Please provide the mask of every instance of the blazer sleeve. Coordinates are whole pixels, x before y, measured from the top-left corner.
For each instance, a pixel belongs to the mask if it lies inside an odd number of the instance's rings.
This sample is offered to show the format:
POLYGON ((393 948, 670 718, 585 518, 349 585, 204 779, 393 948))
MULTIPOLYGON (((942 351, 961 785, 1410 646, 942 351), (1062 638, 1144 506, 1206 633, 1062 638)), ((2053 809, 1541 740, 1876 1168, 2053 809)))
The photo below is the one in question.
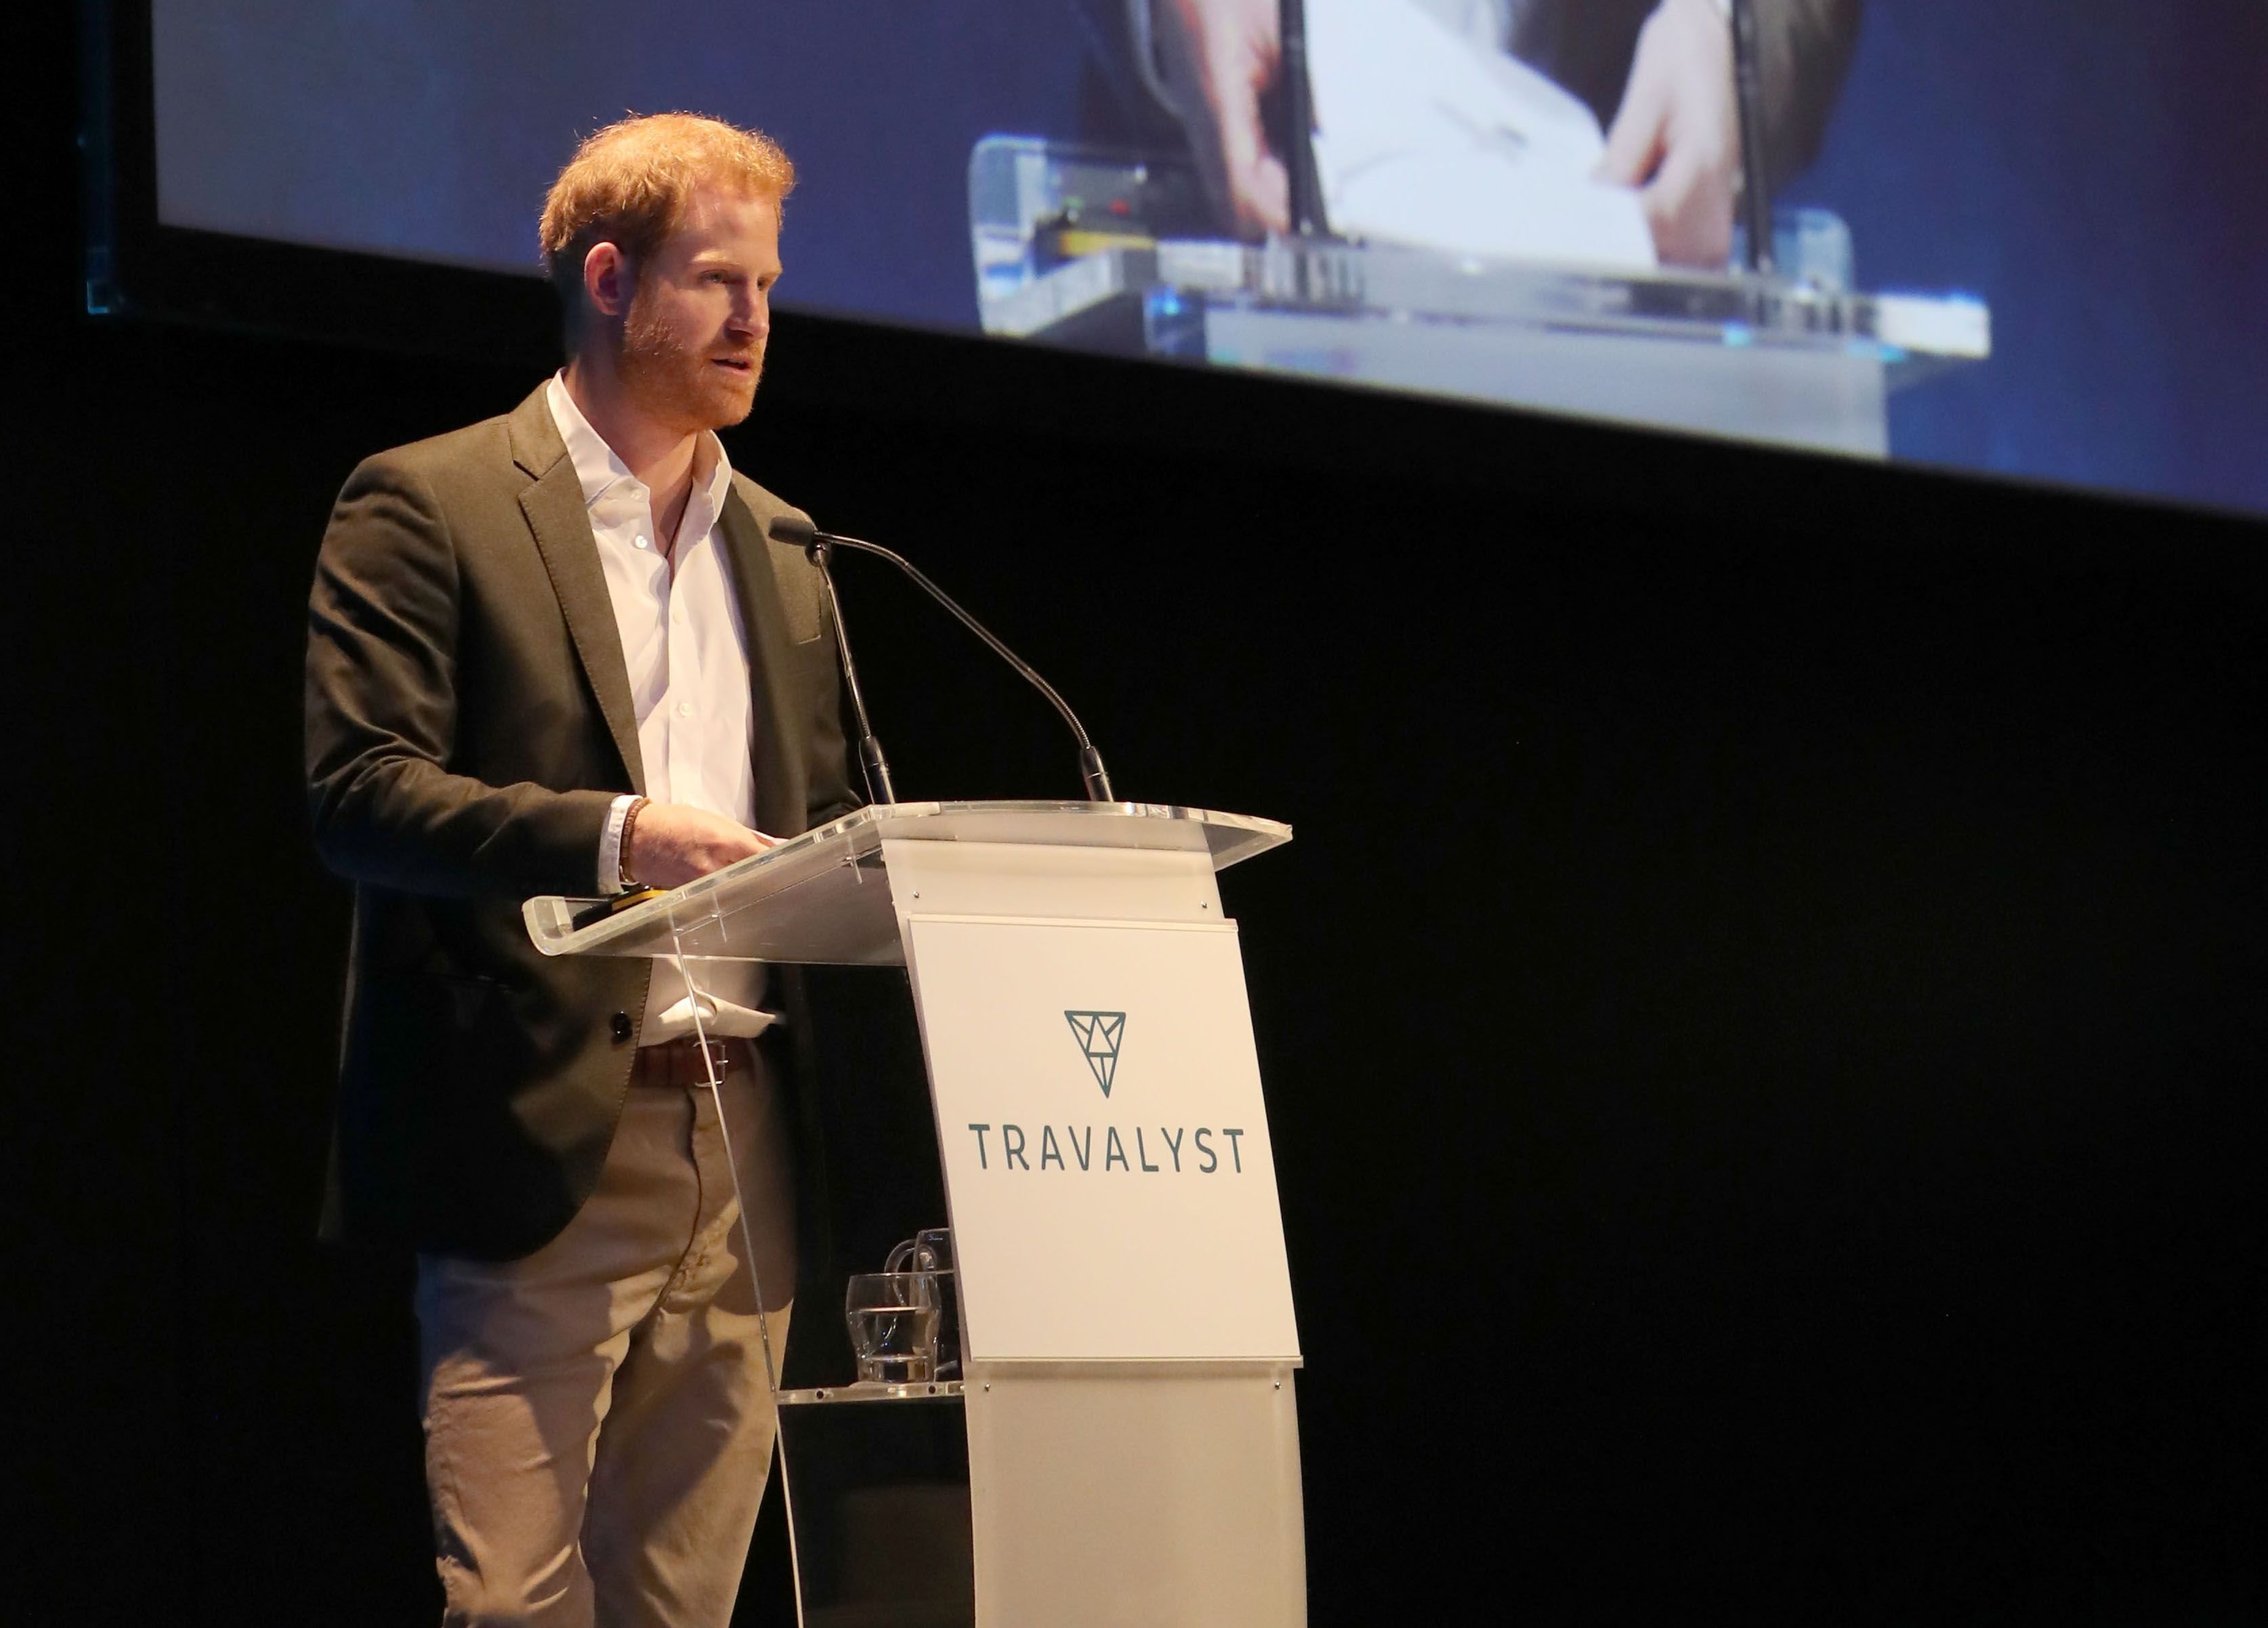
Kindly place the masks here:
POLYGON ((319 556, 310 604, 305 691, 306 787, 315 842, 325 864, 345 878, 406 892, 440 895, 589 894, 593 888, 600 836, 614 794, 594 789, 562 792, 529 783, 494 785, 449 770, 456 731, 460 574, 448 520, 427 480, 394 454, 379 454, 356 469, 338 497, 319 556))
POLYGON ((1837 100, 1856 45, 1862 15, 1862 0, 1755 0, 1770 181, 1774 189, 1800 172, 1815 157, 1837 100))

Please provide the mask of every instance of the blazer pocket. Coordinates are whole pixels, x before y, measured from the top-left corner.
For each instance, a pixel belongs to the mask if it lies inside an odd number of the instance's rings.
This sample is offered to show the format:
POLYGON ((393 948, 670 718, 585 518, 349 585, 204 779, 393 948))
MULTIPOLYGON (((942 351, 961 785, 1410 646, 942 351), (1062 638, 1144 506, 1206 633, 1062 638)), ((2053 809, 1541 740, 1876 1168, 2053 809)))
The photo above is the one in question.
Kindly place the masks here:
POLYGON ((800 648, 818 643, 823 630, 823 585, 820 571, 797 549, 776 541, 770 542, 784 621, 792 641, 800 648))

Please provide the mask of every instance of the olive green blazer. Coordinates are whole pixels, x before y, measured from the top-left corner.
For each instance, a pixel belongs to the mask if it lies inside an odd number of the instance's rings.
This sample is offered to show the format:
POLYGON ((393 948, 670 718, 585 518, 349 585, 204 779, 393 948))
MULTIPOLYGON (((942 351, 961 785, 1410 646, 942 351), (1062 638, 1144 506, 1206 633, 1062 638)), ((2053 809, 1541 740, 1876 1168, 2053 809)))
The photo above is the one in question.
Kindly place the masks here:
MULTIPOLYGON (((346 481, 320 547, 311 598, 305 695, 306 784, 315 841, 325 864, 354 884, 354 921, 327 1234, 496 1259, 528 1254, 560 1232, 593 1190, 622 1103, 644 1012, 649 963, 630 958, 545 958, 532 947, 519 913, 528 895, 592 894, 602 828, 615 797, 644 789, 636 718, 620 638, 579 482, 540 387, 510 414, 368 459, 346 481)), ((774 835, 792 835, 850 810, 835 634, 816 568, 765 531, 790 506, 737 473, 718 522, 748 647, 757 824, 774 835)))

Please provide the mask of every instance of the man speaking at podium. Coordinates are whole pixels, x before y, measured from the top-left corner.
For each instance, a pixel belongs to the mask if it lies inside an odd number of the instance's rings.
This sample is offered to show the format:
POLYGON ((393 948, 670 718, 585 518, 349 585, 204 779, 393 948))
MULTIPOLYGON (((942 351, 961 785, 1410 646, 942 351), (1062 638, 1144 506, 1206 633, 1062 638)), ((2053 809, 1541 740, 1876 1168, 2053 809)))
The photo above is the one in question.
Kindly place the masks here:
POLYGON ((428 1479, 448 1623, 725 1624, 770 1468, 774 1430, 758 1305, 781 1342, 795 1272, 792 1114, 765 1047, 761 969, 718 963, 702 1006, 713 1057, 693 1037, 693 999, 671 969, 641 959, 541 957, 521 925, 522 899, 681 884, 856 806, 846 778, 835 640, 814 567, 765 534, 785 505, 732 468, 714 431, 747 417, 762 365, 790 162, 770 140, 711 120, 674 114, 620 122, 584 142, 545 202, 541 241, 563 306, 568 365, 507 415, 366 460, 346 482, 322 544, 311 598, 305 749, 319 851, 355 888, 355 920, 328 1234, 415 1249, 428 1479), (741 1244, 738 1189, 757 1260, 741 1244))

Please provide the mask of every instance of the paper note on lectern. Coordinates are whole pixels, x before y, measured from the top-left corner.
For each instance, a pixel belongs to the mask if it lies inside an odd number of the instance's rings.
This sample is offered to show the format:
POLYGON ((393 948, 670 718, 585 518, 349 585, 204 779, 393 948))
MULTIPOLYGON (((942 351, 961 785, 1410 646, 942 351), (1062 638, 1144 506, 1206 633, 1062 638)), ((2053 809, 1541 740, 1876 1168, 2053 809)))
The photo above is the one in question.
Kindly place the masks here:
POLYGON ((1273 1165, 1235 929, 1224 924, 1010 922, 981 917, 908 917, 907 941, 933 1088, 957 1255, 962 1263, 964 1337, 973 1360, 1297 1359, 1298 1345, 1273 1165))
POLYGON ((1656 263, 1652 238, 1635 192, 1592 179, 1604 151, 1604 138, 1589 107, 1531 67, 1446 27, 1432 9, 1409 0, 1307 0, 1307 55, 1318 125, 1314 152, 1332 229, 1350 237, 1436 248, 1467 254, 1649 270, 1656 263))

